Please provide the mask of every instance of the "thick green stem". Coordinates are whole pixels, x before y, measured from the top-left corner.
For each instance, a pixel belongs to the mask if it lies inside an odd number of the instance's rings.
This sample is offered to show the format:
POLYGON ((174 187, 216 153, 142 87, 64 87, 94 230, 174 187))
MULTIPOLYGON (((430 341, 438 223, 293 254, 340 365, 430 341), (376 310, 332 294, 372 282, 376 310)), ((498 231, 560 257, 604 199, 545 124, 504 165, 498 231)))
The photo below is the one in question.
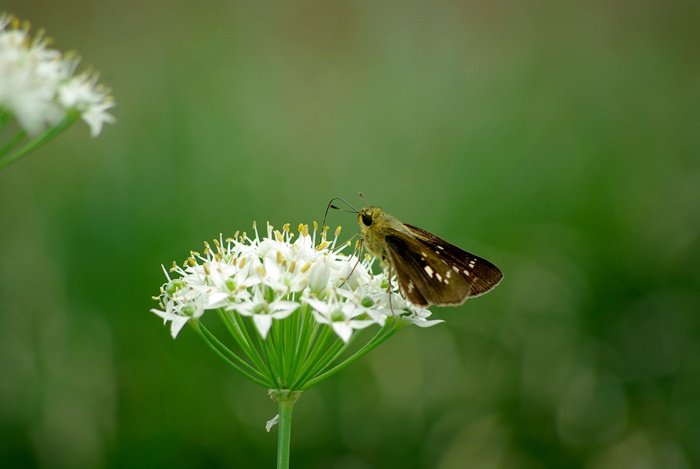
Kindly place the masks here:
POLYGON ((277 465, 277 469, 289 469, 291 442, 291 432, 292 414, 293 406, 296 401, 301 395, 301 391, 277 390, 270 390, 270 397, 278 401, 279 405, 278 438, 277 465))

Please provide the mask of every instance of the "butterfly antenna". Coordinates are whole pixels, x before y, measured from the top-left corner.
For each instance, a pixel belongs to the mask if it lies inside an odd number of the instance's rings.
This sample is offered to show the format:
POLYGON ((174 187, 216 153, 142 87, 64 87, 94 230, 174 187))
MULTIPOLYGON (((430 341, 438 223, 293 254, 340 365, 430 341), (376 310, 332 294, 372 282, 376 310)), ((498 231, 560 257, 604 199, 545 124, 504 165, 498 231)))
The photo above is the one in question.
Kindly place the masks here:
POLYGON ((359 213, 359 211, 344 199, 339 197, 335 197, 329 202, 325 211, 323 220, 322 227, 326 227, 325 222, 327 218, 328 213, 331 208, 351 213, 359 213), (347 205, 351 210, 345 210, 333 204, 336 200, 340 201, 347 205))

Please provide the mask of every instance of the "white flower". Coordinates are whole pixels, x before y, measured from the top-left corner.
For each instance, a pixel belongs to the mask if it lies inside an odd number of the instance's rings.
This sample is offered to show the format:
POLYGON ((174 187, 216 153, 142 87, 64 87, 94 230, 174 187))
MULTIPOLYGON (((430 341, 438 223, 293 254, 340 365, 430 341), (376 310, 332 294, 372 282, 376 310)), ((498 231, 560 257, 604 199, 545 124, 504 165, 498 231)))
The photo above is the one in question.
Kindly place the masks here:
POLYGON ((401 320, 408 323, 424 328, 432 326, 439 323, 444 322, 443 320, 429 320, 427 319, 431 314, 429 310, 420 308, 418 308, 410 312, 410 314, 401 316, 401 320))
POLYGON ((274 319, 283 319, 291 314, 299 308, 300 304, 293 301, 289 301, 278 298, 270 300, 265 297, 262 289, 256 288, 251 299, 234 305, 230 305, 225 309, 234 310, 245 316, 252 316, 255 325, 263 339, 265 339, 274 319))
POLYGON ((29 134, 36 134, 48 125, 56 123, 64 116, 64 112, 54 98, 62 76, 62 70, 58 52, 46 48, 46 42, 41 37, 31 40, 26 29, 7 28, 11 20, 6 17, 0 17, 0 109, 12 114, 29 134))
POLYGON ((335 294, 331 294, 323 301, 313 298, 309 298, 306 300, 312 308, 312 313, 318 323, 330 325, 334 331, 344 342, 348 342, 352 335, 355 329, 362 329, 380 321, 376 321, 370 316, 364 315, 365 311, 360 304, 350 301, 346 301, 342 297, 338 298, 335 294), (364 316, 366 319, 357 319, 364 316))
POLYGON ((185 323, 198 320, 206 311, 221 309, 226 314, 236 313, 251 318, 259 336, 265 339, 275 320, 282 320, 310 308, 312 318, 319 324, 328 325, 344 342, 348 342, 355 331, 375 324, 384 325, 388 317, 398 316, 401 322, 426 327, 441 321, 428 321, 429 311, 410 304, 399 293, 394 279, 392 291, 387 291, 388 281, 385 274, 372 274, 372 261, 342 254, 349 244, 336 247, 339 230, 332 241, 327 240, 325 229, 320 236, 320 242, 316 244, 317 233, 310 234, 308 226, 300 224, 297 239, 286 224, 281 231, 276 231, 268 224, 266 237, 260 238, 256 228, 254 238, 237 234, 232 238, 215 240, 213 247, 206 243, 203 254, 193 252, 182 267, 174 266, 175 279, 168 278, 159 295, 160 309, 151 310, 167 321, 172 321, 171 330, 174 338, 185 323))
POLYGON ((29 34, 29 28, 26 24, 21 27, 17 19, 4 15, 0 15, 0 113, 8 113, 16 118, 21 127, 30 135, 36 136, 49 127, 56 125, 71 112, 75 112, 88 124, 93 137, 100 133, 103 123, 115 121, 113 117, 106 112, 115 105, 108 89, 96 84, 96 76, 85 74, 73 76, 78 60, 74 58, 64 58, 59 51, 48 48, 46 39, 39 35, 32 39, 29 34))
POLYGON ((116 121, 113 116, 106 112, 116 105, 111 97, 110 91, 97 83, 97 76, 84 73, 83 74, 72 77, 66 81, 62 82, 58 89, 58 102, 67 110, 75 110, 79 112, 83 121, 88 125, 92 136, 95 137, 99 135, 104 123, 112 123, 116 121))
MULTIPOLYGON (((182 328, 189 320, 198 320, 204 312, 204 296, 190 295, 185 294, 181 295, 172 294, 171 300, 166 304, 165 311, 155 310, 151 310, 156 314, 164 319, 164 324, 171 320, 171 334, 175 339, 182 328)), ((165 286, 169 292, 177 293, 184 286, 180 280, 170 280, 165 286)))

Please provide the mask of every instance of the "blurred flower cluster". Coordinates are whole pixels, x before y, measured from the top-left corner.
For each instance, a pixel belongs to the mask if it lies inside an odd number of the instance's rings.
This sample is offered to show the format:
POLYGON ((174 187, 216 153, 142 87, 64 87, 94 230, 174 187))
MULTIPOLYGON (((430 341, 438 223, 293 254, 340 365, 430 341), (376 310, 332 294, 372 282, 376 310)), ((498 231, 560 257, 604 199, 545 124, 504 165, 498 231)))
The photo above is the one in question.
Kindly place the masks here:
POLYGON ((98 76, 92 72, 75 73, 79 60, 74 54, 62 55, 59 51, 49 48, 49 41, 41 31, 32 37, 29 25, 7 14, 0 14, 0 138, 14 119, 20 128, 10 137, 5 137, 0 148, 0 167, 18 158, 30 150, 52 138, 80 118, 89 126, 92 137, 99 135, 104 123, 114 122, 114 117, 107 112, 115 105, 110 90, 97 82, 98 76), (11 153, 27 136, 35 140, 24 149, 11 153))

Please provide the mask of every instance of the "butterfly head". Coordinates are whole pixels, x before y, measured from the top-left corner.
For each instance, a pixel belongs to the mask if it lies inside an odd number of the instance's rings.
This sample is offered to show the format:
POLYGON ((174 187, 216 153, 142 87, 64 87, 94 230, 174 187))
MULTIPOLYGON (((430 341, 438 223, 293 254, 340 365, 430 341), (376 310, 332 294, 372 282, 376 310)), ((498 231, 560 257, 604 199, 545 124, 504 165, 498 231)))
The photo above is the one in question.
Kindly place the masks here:
POLYGON ((384 213, 379 207, 370 206, 361 209, 358 213, 358 223, 363 233, 370 229, 383 217, 384 213))
POLYGON ((368 235, 376 234, 377 236, 381 236, 380 233, 385 233, 388 229, 405 232, 406 228, 401 222, 378 207, 374 206, 368 206, 358 211, 358 223, 365 238, 367 240, 368 235))

